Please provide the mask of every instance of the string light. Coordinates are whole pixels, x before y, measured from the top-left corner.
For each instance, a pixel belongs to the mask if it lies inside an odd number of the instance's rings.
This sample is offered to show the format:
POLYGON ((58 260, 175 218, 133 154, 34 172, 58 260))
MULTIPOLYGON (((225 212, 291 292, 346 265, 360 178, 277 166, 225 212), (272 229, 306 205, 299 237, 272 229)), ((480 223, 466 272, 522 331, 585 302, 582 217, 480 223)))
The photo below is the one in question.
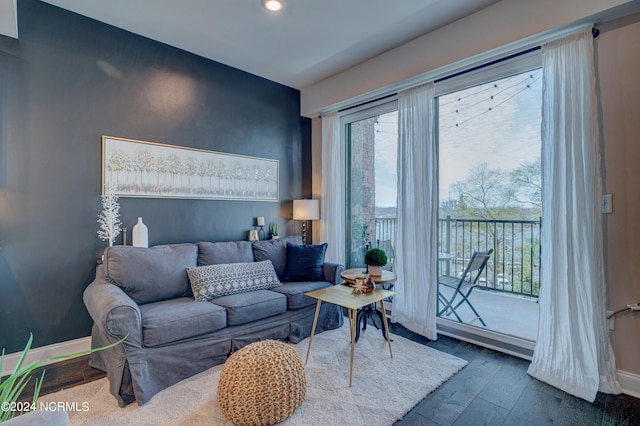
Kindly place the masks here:
MULTIPOLYGON (((465 99, 472 97, 480 96, 483 93, 507 85, 513 80, 521 78, 523 74, 517 74, 500 80, 500 84, 495 83, 491 84, 485 84, 486 87, 483 89, 475 91, 465 90, 467 94, 463 96, 459 96, 448 101, 440 104, 441 108, 445 106, 449 105, 453 103, 460 102, 465 99)), ((529 74, 528 78, 533 79, 536 77, 532 74, 529 74)), ((518 84, 528 79, 525 76, 525 79, 518 82, 518 84)), ((440 95, 443 97, 453 94, 449 93, 450 94, 440 95)))
POLYGON ((499 91, 482 99, 467 105, 460 105, 464 108, 456 108, 454 113, 461 114, 466 110, 470 113, 472 108, 478 105, 482 105, 486 102, 493 102, 500 99, 499 95, 516 88, 515 92, 499 102, 490 106, 482 108, 482 110, 466 119, 455 123, 451 127, 459 128, 470 121, 494 111, 499 107, 527 89, 531 89, 532 85, 541 79, 541 74, 539 70, 537 73, 532 73, 523 78, 521 74, 506 79, 498 83, 494 83, 483 89, 468 94, 463 96, 458 96, 452 100, 441 104, 441 107, 448 105, 455 102, 459 103, 464 99, 474 97, 489 90, 501 89, 499 91), (508 83, 517 78, 517 83, 504 85, 508 83))

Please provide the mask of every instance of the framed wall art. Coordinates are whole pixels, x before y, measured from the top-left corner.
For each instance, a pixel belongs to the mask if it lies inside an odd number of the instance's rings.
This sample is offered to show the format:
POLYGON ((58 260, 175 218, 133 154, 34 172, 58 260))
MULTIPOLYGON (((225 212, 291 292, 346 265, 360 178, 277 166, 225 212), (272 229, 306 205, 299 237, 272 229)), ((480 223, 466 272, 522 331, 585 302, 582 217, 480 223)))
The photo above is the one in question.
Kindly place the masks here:
POLYGON ((119 197, 178 198, 263 201, 271 201, 275 202, 279 200, 279 161, 277 160, 231 154, 156 143, 132 140, 108 136, 102 136, 103 161, 102 168, 103 192, 106 184, 113 183, 119 197))

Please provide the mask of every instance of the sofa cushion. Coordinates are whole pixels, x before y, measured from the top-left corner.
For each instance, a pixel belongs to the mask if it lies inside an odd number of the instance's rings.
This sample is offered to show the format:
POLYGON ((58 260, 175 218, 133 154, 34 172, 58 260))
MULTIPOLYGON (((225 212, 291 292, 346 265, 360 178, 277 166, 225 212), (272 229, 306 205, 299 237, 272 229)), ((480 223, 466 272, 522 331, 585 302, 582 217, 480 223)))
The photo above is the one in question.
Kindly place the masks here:
POLYGON ((153 347, 190 338, 196 336, 212 332, 226 327, 227 323, 226 309, 210 303, 200 303, 190 298, 181 298, 142 305, 140 309, 142 320, 143 343, 145 347, 153 347))
POLYGON ((242 263, 253 262, 254 259, 251 241, 232 241, 228 242, 197 242, 198 252, 198 266, 219 264, 242 263))
POLYGON ((317 300, 308 296, 305 296, 304 293, 332 286, 329 282, 323 281, 307 281, 305 282, 285 283, 281 286, 273 289, 270 291, 281 293, 287 297, 287 305, 289 310, 293 310, 303 308, 315 304, 317 300))
POLYGON ((243 324, 286 312, 287 308, 287 299, 284 295, 268 290, 258 290, 254 291, 219 297, 211 301, 211 303, 226 308, 227 312, 227 322, 229 326, 243 324))
POLYGON ((187 272, 195 299, 199 301, 208 301, 221 296, 263 289, 268 289, 281 285, 270 261, 255 262, 212 265, 188 268, 187 272))
POLYGON ((324 280, 323 268, 324 258, 327 246, 327 243, 320 245, 297 245, 287 244, 286 251, 286 255, 287 261, 285 271, 282 280, 294 282, 303 281, 317 281, 324 280))
POLYGON ((186 271, 187 267, 195 267, 197 262, 197 246, 193 244, 180 244, 176 245, 163 245, 147 248, 128 246, 118 246, 108 247, 105 251, 105 273, 108 280, 121 288, 133 300, 138 304, 143 304, 176 298, 191 295, 191 290, 186 271))
POLYGON ((286 248, 288 243, 299 245, 302 244, 302 236, 289 236, 287 237, 273 240, 253 241, 253 255, 255 261, 260 261, 269 260, 273 263, 276 273, 281 280, 283 277, 286 265, 286 248))

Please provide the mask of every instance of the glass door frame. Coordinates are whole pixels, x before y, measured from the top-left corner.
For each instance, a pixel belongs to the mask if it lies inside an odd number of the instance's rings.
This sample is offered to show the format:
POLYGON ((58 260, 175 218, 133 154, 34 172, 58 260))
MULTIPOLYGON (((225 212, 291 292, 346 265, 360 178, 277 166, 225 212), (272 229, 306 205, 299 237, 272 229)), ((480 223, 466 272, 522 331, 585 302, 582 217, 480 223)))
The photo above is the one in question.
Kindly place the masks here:
MULTIPOLYGON (((467 88, 503 78, 542 67, 541 50, 532 50, 524 54, 506 58, 498 62, 493 62, 477 68, 471 68, 470 71, 436 83, 435 88, 435 98, 467 88)), ((535 346, 535 342, 470 325, 437 316, 436 318, 437 332, 448 336, 530 360, 535 346)), ((436 142, 439 150, 438 116, 436 116, 436 142)), ((438 115, 438 102, 436 102, 435 109, 438 115)), ((441 167, 438 160, 438 169, 441 167)))
MULTIPOLYGON (((480 64, 469 72, 436 82, 435 89, 436 97, 491 80, 501 78, 509 74, 513 74, 540 67, 541 63, 540 50, 515 57, 511 57, 499 62, 492 62, 485 67, 480 64)), ((345 152, 345 223, 345 253, 350 253, 352 228, 351 221, 351 149, 349 137, 349 124, 377 115, 397 111, 397 94, 383 99, 348 109, 340 113, 341 145, 345 152)), ((436 319, 438 333, 476 344, 530 360, 535 344, 529 341, 438 317, 436 319)), ((350 259, 346 259, 345 267, 349 268, 350 259)))

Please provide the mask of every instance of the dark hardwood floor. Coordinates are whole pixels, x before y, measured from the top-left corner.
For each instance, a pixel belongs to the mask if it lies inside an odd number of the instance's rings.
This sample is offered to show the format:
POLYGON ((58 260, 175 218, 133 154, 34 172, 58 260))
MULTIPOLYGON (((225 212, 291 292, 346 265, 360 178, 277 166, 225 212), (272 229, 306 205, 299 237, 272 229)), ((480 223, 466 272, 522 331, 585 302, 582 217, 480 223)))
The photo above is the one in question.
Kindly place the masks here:
POLYGON ((36 378, 40 379, 43 370, 46 370, 42 387, 39 395, 44 395, 75 386, 87 383, 101 378, 106 377, 106 373, 89 366, 89 355, 79 357, 38 368, 32 373, 32 377, 27 386, 23 391, 20 399, 24 401, 30 401, 32 397, 36 378))
POLYGON ((474 425, 572 425, 635 426, 640 424, 640 400, 626 395, 608 395, 599 393, 594 404, 568 394, 533 378, 527 374, 528 361, 441 335, 437 341, 431 341, 408 330, 397 324, 391 324, 391 332, 469 361, 468 365, 423 400, 395 425, 401 426, 418 425, 422 426, 441 425, 474 425))
MULTIPOLYGON (((528 361, 444 336, 439 336, 438 341, 431 341, 408 330, 397 324, 390 324, 391 332, 467 360, 468 365, 423 400, 395 425, 401 426, 462 425, 571 425, 635 426, 640 424, 640 400, 626 395, 611 395, 599 394, 593 404, 567 394, 527 375, 528 361)), ((88 364, 89 355, 47 366, 44 385, 40 394, 45 394, 89 382, 107 376, 102 371, 91 368, 88 364)), ((31 387, 21 398, 28 401, 32 391, 31 387)), ((380 332, 369 326, 365 332, 380 332)), ((42 373, 36 372, 36 378, 42 373)))

